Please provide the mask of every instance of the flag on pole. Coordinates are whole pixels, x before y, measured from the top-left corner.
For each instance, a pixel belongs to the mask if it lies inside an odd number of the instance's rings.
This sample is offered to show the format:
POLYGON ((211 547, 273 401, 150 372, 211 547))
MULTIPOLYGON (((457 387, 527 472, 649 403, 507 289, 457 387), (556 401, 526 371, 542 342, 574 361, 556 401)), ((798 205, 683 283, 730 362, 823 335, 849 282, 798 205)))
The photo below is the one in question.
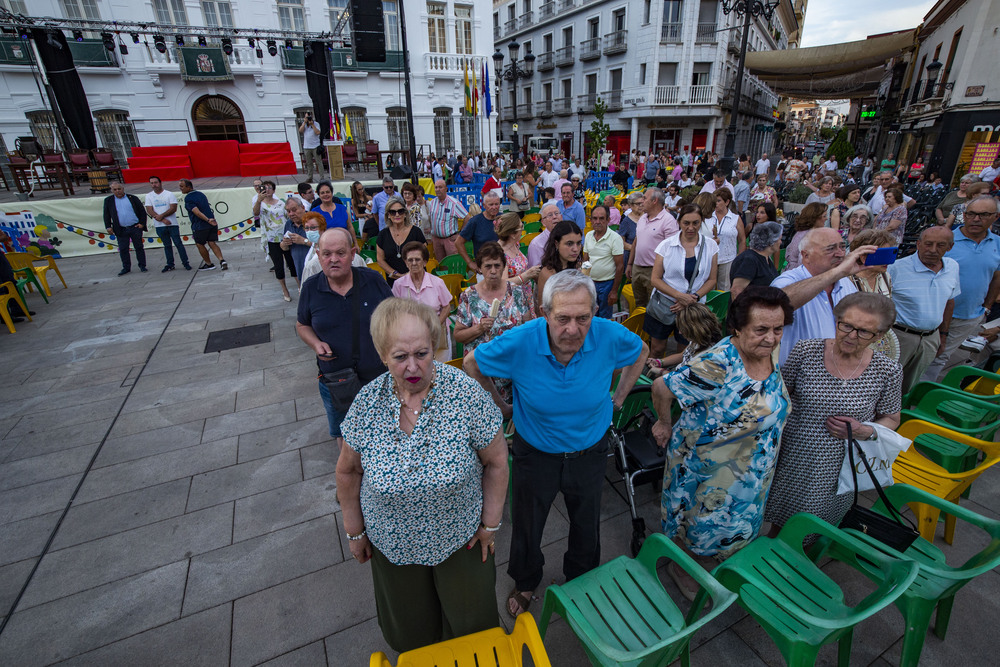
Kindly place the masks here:
POLYGON ((489 118, 492 112, 492 107, 489 87, 488 70, 485 65, 485 60, 482 67, 483 76, 482 77, 482 84, 485 112, 486 117, 489 118))
POLYGON ((335 140, 335 126, 333 113, 332 109, 329 114, 329 130, 330 140, 335 140))
POLYGON ((336 141, 341 141, 343 136, 341 126, 339 112, 334 110, 333 115, 333 123, 331 127, 331 133, 336 141))
POLYGON ((465 100, 465 115, 472 115, 472 101, 469 78, 468 65, 468 61, 466 61, 464 67, 464 82, 465 90, 464 88, 465 100))
POLYGON ((472 116, 479 116, 479 91, 477 79, 477 73, 475 72, 474 63, 470 63, 470 67, 472 74, 472 116))
POLYGON ((344 133, 346 140, 350 141, 354 141, 352 134, 350 126, 349 119, 345 112, 344 119, 344 133))

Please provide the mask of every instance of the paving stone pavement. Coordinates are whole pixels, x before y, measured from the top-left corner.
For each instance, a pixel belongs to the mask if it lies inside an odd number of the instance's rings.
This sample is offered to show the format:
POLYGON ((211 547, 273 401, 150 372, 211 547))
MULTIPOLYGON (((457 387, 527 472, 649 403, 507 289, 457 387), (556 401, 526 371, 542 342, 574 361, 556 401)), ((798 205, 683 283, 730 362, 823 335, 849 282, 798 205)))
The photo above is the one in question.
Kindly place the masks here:
MULTIPOLYGON (((0 385, 0 620, 18 603, 0 637, 0 665, 366 665, 371 652, 386 649, 375 618, 370 569, 350 561, 335 496, 335 452, 316 387, 310 351, 294 336, 295 303, 284 303, 256 240, 224 244, 230 271, 161 273, 159 251, 150 250, 150 272, 117 277, 117 255, 59 260, 69 288, 56 287, 50 306, 29 295, 36 320, 18 325, 17 335, 0 334, 5 379, 0 385), (209 332, 262 322, 271 325, 271 343, 209 354, 202 353, 209 332)), ((947 641, 926 637, 923 665, 994 665, 1000 650, 1000 575, 993 571, 959 592, 947 641)), ((750 618, 734 606, 694 638, 693 664, 782 665, 773 643, 750 618)), ((897 665, 904 623, 892 607, 856 629, 852 665, 897 665)), ((602 510, 602 561, 627 553, 632 525, 610 462, 602 510)), ((569 533, 565 506, 557 500, 545 531, 546 584, 563 581, 559 566, 569 533)), ((553 623, 545 641, 554 665, 586 665, 586 656, 562 619, 553 623)), ((1000 472, 992 471, 974 485, 968 507, 1000 519, 1000 472)), ((952 562, 960 561, 987 543, 983 535, 960 527, 954 546, 942 546, 952 562)), ((505 573, 510 535, 506 525, 498 535, 497 598, 500 607, 511 585, 505 573)), ((657 494, 648 487, 638 490, 639 509, 651 529, 659 525, 657 494)), ((826 568, 855 600, 867 582, 833 563, 826 568)), ((835 664, 835 647, 822 651, 819 664, 835 664)))

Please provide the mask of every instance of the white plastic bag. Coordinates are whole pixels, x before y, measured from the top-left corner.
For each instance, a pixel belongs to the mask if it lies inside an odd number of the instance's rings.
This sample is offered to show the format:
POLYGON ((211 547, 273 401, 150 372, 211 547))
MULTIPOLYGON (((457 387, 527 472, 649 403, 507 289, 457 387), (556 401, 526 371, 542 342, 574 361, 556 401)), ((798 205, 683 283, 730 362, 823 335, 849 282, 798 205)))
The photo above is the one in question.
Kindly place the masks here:
MULTIPOLYGON (((911 441, 888 428, 873 422, 865 422, 876 429, 877 439, 872 441, 854 439, 863 451, 871 469, 882 488, 894 484, 892 476, 892 465, 899 454, 909 448, 911 441)), ((855 484, 847 448, 850 444, 845 439, 844 458, 838 480, 838 494, 853 493, 855 484)), ((854 455, 855 469, 859 491, 874 490, 875 486, 856 449, 854 455)))

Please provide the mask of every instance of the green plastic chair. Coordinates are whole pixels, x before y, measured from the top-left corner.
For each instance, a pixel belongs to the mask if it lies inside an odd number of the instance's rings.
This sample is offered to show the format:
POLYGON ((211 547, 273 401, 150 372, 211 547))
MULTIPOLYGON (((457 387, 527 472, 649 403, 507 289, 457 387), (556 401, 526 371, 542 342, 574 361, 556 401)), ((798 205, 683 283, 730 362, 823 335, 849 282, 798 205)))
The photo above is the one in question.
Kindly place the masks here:
POLYGON ((544 638, 553 611, 564 617, 594 665, 633 667, 667 666, 679 658, 684 667, 690 666, 690 640, 696 632, 724 612, 737 597, 725 589, 698 564, 661 533, 648 537, 635 560, 621 556, 562 585, 548 586, 539 625, 540 635, 544 638), (700 584, 702 592, 713 601, 712 609, 700 617, 693 606, 686 617, 663 588, 656 571, 659 558, 666 558, 678 564, 700 584))
POLYGON ((46 303, 49 303, 48 297, 32 267, 30 259, 22 260, 21 257, 24 253, 10 253, 8 260, 13 270, 15 287, 22 301, 25 301, 26 287, 35 286, 46 303))
MULTIPOLYGON (((923 538, 919 538, 902 554, 863 533, 851 530, 847 532, 884 555, 917 563, 919 567, 916 579, 895 602, 906 622, 900 661, 901 666, 908 667, 917 665, 933 611, 937 608, 935 634, 943 641, 947 630, 956 592, 976 577, 992 570, 1000 563, 1000 521, 990 519, 907 484, 897 484, 883 489, 889 499, 897 508, 912 501, 937 506, 942 512, 958 518, 985 531, 991 538, 986 546, 959 567, 949 566, 942 551, 923 538)), ((817 559, 823 555, 839 556, 840 546, 829 542, 824 538, 810 555, 817 559)), ((888 516, 885 506, 879 501, 873 508, 888 516)), ((875 570, 865 572, 879 582, 875 570)))
POLYGON ((524 223, 524 234, 535 233, 541 232, 542 226, 540 221, 524 223))
MULTIPOLYGON (((1000 402, 987 401, 970 393, 948 387, 934 387, 921 393, 916 403, 911 402, 901 412, 901 421, 919 419, 945 426, 955 431, 990 441, 1000 427, 1000 402)), ((916 388, 907 396, 915 395, 916 388)))
POLYGON ((365 248, 365 249, 360 250, 360 255, 367 260, 366 261, 370 260, 369 263, 376 262, 377 260, 377 250, 365 248))
POLYGON ((464 259, 459 254, 453 254, 447 256, 440 260, 438 266, 433 272, 437 275, 456 274, 463 275, 467 275, 468 271, 468 267, 464 259))
MULTIPOLYGON (((916 579, 919 568, 917 563, 888 556, 811 514, 800 513, 791 517, 776 538, 758 538, 737 552, 711 573, 729 590, 738 593, 739 603, 767 632, 791 667, 814 665, 821 646, 835 641, 839 643, 838 664, 842 667, 849 665, 854 626, 896 601, 916 579), (845 604, 842 588, 805 556, 803 539, 814 533, 827 538, 840 549, 830 552, 844 563, 879 581, 879 586, 853 608, 845 604)), ((699 608, 706 598, 700 591, 691 609, 699 608)))
POLYGON ((712 290, 706 297, 706 305, 716 316, 720 322, 723 332, 725 332, 726 326, 726 319, 731 301, 731 293, 727 291, 712 290))

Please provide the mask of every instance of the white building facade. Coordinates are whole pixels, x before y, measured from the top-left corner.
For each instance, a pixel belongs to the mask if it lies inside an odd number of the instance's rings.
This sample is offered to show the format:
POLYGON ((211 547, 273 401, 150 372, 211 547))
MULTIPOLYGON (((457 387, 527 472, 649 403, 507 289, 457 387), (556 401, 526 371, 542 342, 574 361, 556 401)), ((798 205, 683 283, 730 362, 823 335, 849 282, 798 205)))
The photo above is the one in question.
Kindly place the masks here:
MULTIPOLYGON (((127 32, 118 36, 129 52, 106 51, 97 32, 87 32, 82 43, 66 32, 96 126, 98 143, 112 149, 120 159, 129 157, 131 147, 181 145, 193 140, 229 138, 251 143, 288 141, 298 160, 302 142, 296 128, 312 103, 307 93, 302 41, 294 40, 294 34, 333 32, 348 0, 0 0, 0 7, 34 17, 100 20, 111 26, 112 21, 148 23, 165 37, 166 53, 156 50, 153 35, 139 35, 137 44, 127 32), (223 35, 232 38, 233 52, 227 59, 233 80, 209 83, 183 80, 175 48, 179 26, 211 27, 207 46, 218 45, 223 35), (247 39, 254 30, 286 30, 293 39, 289 48, 279 39, 277 56, 270 56, 262 39, 252 48, 247 39)), ((405 11, 415 136, 418 150, 425 152, 466 151, 481 147, 492 135, 489 120, 465 116, 465 72, 475 69, 477 78, 492 47, 489 6, 473 0, 437 0, 425 2, 406 1, 405 11)), ((338 102, 360 147, 368 140, 377 140, 383 151, 408 147, 398 0, 383 0, 387 57, 386 64, 356 63, 349 46, 331 50, 338 102)), ((0 135, 5 150, 13 148, 16 137, 35 135, 46 148, 61 148, 49 100, 41 94, 29 47, 14 35, 0 37, 0 135)), ((350 23, 340 33, 350 43, 350 23)), ((196 37, 188 34, 185 43, 196 44, 196 37)))
MULTIPOLYGON (((557 137, 564 152, 580 154, 593 118, 592 111, 598 95, 609 107, 604 121, 612 128, 607 147, 616 155, 627 155, 630 149, 645 151, 698 151, 707 148, 722 152, 733 97, 743 21, 734 13, 725 15, 718 0, 493 0, 493 30, 495 45, 506 57, 509 41, 518 41, 522 58, 527 51, 536 55, 534 76, 517 81, 516 109, 510 82, 503 81, 501 127, 505 138, 509 138, 515 110, 521 139, 532 135, 557 137)), ((755 77, 745 74, 736 151, 756 154, 771 149, 778 97, 755 77)), ((782 0, 770 23, 758 18, 752 24, 747 51, 788 48, 788 38, 799 26, 790 0, 782 0)))

